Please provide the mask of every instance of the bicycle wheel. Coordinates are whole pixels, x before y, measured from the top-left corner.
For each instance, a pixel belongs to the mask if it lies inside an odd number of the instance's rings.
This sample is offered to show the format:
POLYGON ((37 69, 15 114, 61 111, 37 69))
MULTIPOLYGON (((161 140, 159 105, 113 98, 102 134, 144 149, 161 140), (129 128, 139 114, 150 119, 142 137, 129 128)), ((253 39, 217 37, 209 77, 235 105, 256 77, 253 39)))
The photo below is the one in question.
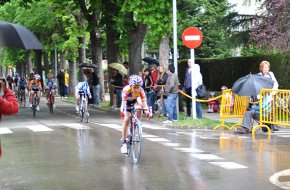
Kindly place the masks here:
POLYGON ((89 117, 89 113, 90 112, 86 111, 84 113, 84 119, 85 123, 88 123, 89 117))
POLYGON ((132 146, 131 144, 132 157, 133 163, 138 164, 140 162, 142 149, 142 127, 140 122, 136 122, 134 126, 133 125, 132 136, 132 146))
POLYGON ((33 115, 35 118, 36 112, 36 100, 35 96, 33 96, 32 101, 32 107, 33 115))
MULTIPOLYGON (((81 105, 79 110, 80 114, 80 121, 82 122, 84 118, 84 110, 83 105, 81 105)), ((81 102, 81 104, 82 104, 82 103, 81 102)))

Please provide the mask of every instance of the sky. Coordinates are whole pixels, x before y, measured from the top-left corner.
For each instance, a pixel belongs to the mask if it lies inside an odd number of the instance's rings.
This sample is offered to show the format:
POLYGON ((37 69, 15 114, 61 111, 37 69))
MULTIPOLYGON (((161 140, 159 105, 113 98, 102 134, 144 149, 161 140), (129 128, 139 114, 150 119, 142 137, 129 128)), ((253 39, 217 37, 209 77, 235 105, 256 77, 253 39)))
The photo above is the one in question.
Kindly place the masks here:
POLYGON ((234 10, 241 14, 255 14, 256 12, 256 10, 259 5, 258 3, 252 2, 251 5, 244 5, 243 2, 245 1, 241 0, 229 0, 227 1, 231 4, 236 4, 236 8, 235 6, 234 10))

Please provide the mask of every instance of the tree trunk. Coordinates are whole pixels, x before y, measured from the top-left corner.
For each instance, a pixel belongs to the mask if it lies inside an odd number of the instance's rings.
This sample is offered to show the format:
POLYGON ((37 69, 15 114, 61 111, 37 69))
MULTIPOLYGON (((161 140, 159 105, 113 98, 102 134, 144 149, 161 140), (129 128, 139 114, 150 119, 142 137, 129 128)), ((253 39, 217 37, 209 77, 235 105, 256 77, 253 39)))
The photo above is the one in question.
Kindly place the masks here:
MULTIPOLYGON (((85 36, 81 37, 80 38, 79 36, 78 41, 80 45, 80 46, 78 50, 78 64, 86 63, 85 62, 86 58, 85 41, 85 36)), ((79 80, 83 81, 84 77, 82 76, 84 76, 83 71, 81 68, 80 71, 79 80)), ((77 80, 77 75, 76 78, 77 80)))
POLYGON ((50 64, 48 56, 48 54, 45 50, 43 53, 44 67, 46 77, 50 69, 50 64))
POLYGON ((27 76, 31 73, 33 72, 33 68, 30 55, 30 51, 26 51, 25 53, 27 68, 27 73, 28 71, 27 76))
MULTIPOLYGON (((107 58, 108 64, 116 62, 119 62, 119 58, 120 54, 119 47, 116 43, 116 42, 119 38, 119 34, 118 33, 115 29, 114 27, 109 27, 111 28, 108 28, 106 33, 107 35, 107 58)), ((113 91, 110 85, 109 84, 110 100, 110 105, 113 105, 113 91)), ((108 73, 110 77, 111 75, 111 70, 109 66, 108 68, 108 73)), ((104 91, 104 88, 102 88, 102 91, 104 91)), ((104 97, 100 97, 103 98, 104 101, 104 97)))
POLYGON ((100 99, 103 99, 104 97, 104 72, 102 64, 102 50, 101 39, 101 35, 100 31, 97 31, 96 35, 97 43, 96 41, 97 45, 96 52, 97 68, 98 66, 97 71, 97 73, 99 77, 100 93, 100 99))
POLYGON ((41 81, 43 87, 43 79, 42 70, 43 72, 42 63, 42 51, 35 51, 35 59, 36 73, 40 75, 41 77, 41 81))
POLYGON ((76 72, 77 64, 75 58, 73 61, 69 61, 69 73, 68 71, 69 77, 69 96, 74 96, 75 92, 74 93, 75 88, 74 88, 76 85, 76 72))
POLYGON ((142 46, 146 33, 147 25, 143 24, 138 24, 138 25, 135 30, 133 30, 128 32, 128 37, 130 41, 129 46, 129 73, 130 75, 134 74, 138 74, 142 67, 141 58, 141 54, 142 46))
POLYGON ((169 40, 169 36, 168 36, 164 38, 162 38, 160 39, 159 44, 159 60, 160 66, 162 66, 166 69, 168 68, 169 62, 169 55, 170 51, 169 40))
POLYGON ((66 52, 64 51, 62 52, 60 52, 60 62, 59 69, 64 68, 62 69, 66 69, 66 62, 65 58, 66 52))

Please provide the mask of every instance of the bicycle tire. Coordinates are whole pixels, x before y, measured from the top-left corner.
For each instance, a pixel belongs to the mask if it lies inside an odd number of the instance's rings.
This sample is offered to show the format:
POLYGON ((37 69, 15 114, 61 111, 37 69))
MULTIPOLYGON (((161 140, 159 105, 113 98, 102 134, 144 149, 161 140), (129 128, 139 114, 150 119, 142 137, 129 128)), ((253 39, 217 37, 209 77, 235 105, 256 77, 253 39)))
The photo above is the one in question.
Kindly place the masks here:
POLYGON ((33 96, 32 101, 32 107, 33 115, 35 118, 36 112, 36 100, 35 96, 33 96))
POLYGON ((53 113, 53 106, 52 97, 50 93, 49 98, 49 110, 52 115, 53 113))
POLYGON ((87 110, 84 114, 84 119, 85 123, 88 123, 89 117, 89 115, 87 114, 89 114, 87 110))
POLYGON ((132 141, 131 150, 132 160, 134 164, 138 164, 140 162, 142 150, 142 127, 140 122, 136 122, 132 129, 132 141))

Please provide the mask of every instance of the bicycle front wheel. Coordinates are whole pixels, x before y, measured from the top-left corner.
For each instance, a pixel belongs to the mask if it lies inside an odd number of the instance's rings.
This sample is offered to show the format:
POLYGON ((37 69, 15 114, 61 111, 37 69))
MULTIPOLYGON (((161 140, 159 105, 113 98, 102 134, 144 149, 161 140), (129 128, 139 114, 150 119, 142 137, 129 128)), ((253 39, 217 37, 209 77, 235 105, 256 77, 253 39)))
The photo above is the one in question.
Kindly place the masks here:
POLYGON ((132 138, 131 151, 133 163, 138 164, 140 162, 142 149, 142 127, 140 122, 136 122, 134 126, 133 125, 132 134, 132 138))

